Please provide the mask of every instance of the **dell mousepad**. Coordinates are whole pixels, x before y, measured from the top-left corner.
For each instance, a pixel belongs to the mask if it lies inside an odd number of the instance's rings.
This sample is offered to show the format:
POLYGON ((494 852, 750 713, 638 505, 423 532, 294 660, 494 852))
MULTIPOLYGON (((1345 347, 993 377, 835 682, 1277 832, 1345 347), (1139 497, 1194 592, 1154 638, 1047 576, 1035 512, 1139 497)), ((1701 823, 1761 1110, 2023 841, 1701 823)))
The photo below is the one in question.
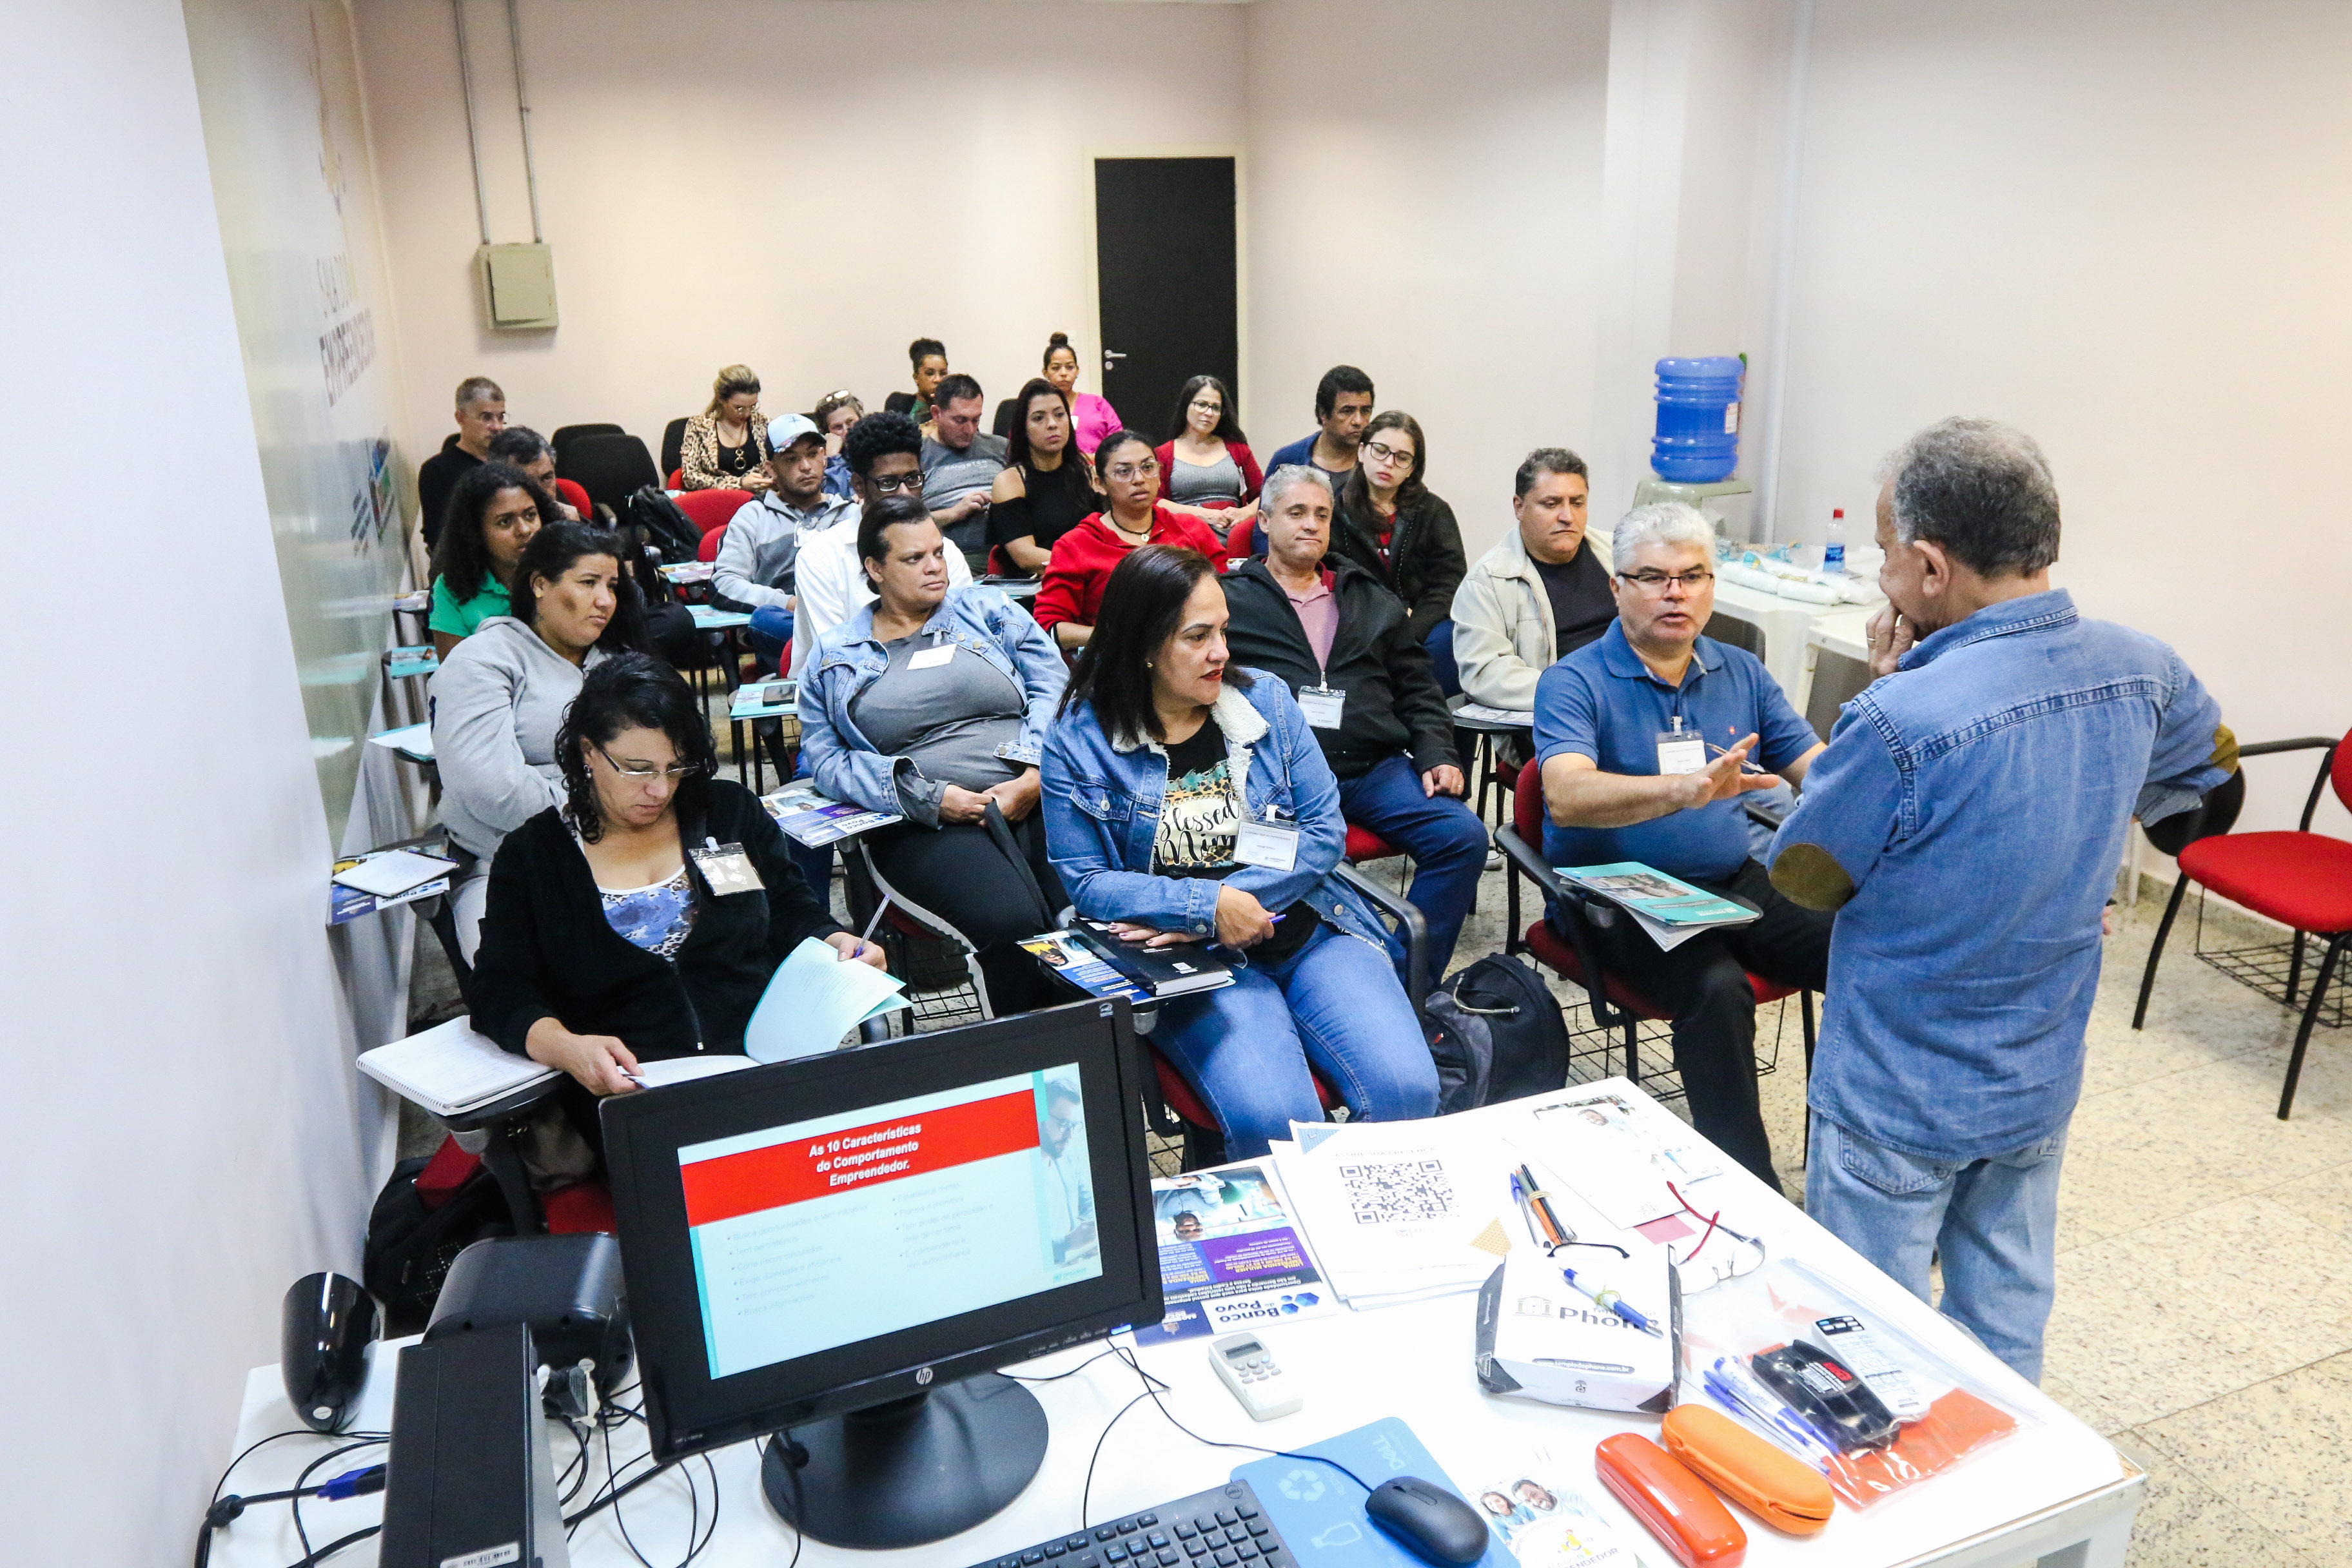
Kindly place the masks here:
MULTIPOLYGON (((1236 1467, 1231 1478, 1248 1482, 1302 1568, 1428 1568, 1423 1558, 1380 1531, 1365 1515, 1365 1489, 1335 1468, 1294 1458, 1274 1457, 1236 1467)), ((1414 1476, 1459 1494, 1459 1489, 1401 1418, 1388 1417, 1322 1441, 1302 1446, 1296 1452, 1331 1458, 1374 1488, 1399 1476, 1414 1476)), ((1494 1538, 1490 1529, 1488 1549, 1476 1568, 1517 1568, 1508 1547, 1494 1538)))

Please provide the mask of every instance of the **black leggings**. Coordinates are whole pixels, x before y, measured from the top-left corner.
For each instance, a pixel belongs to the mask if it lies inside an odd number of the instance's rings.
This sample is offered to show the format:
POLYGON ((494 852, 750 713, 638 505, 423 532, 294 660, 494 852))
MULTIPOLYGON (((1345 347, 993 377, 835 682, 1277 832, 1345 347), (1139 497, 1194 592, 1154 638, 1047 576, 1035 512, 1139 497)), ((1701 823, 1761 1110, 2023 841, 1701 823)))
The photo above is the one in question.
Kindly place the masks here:
POLYGON ((943 824, 936 830, 910 822, 878 830, 866 839, 876 868, 895 889, 957 928, 975 945, 993 1011, 1000 1016, 1022 1013, 1067 999, 1066 994, 1017 943, 1049 928, 1066 900, 1046 855, 1043 815, 1035 812, 1009 826, 1016 847, 1025 860, 1037 887, 1003 850, 983 824, 943 824))

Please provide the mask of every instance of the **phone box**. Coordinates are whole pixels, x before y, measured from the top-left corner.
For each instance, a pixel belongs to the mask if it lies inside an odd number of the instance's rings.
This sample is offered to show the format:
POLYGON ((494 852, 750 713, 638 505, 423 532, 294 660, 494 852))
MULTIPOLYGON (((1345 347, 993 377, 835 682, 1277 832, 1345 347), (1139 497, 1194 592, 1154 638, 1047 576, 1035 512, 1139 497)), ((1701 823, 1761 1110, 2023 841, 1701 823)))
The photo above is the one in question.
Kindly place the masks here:
POLYGON ((1475 1364, 1480 1383, 1488 1392, 1515 1394, 1553 1404, 1617 1411, 1663 1413, 1671 1404, 1679 1358, 1680 1296, 1662 1248, 1639 1248, 1630 1260, 1602 1249, 1578 1247, 1567 1254, 1580 1272, 1590 1263, 1635 1307, 1666 1328, 1663 1336, 1644 1332, 1612 1314, 1566 1282, 1559 1267, 1533 1248, 1516 1247, 1484 1284, 1478 1296, 1475 1364))

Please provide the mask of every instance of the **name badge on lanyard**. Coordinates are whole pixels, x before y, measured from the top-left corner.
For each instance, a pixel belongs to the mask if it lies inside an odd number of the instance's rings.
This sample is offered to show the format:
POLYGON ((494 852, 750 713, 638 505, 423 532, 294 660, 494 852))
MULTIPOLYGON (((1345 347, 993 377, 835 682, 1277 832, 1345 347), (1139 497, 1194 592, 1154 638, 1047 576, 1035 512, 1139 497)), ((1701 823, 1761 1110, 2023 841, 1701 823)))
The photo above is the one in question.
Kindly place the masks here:
POLYGON ((1310 727, 1316 729, 1335 730, 1341 727, 1346 693, 1343 689, 1330 689, 1326 686, 1298 689, 1297 700, 1310 727))
POLYGON ((955 644, 944 642, 913 654, 908 659, 907 667, 909 670, 920 670, 944 666, 951 662, 955 649, 955 644))
POLYGON ((1270 814, 1277 808, 1268 805, 1269 820, 1243 819, 1238 827, 1234 858, 1241 865, 1288 872, 1295 868, 1300 831, 1296 825, 1270 820, 1270 814))
POLYGON ((1706 765, 1706 745, 1699 731, 1684 729, 1684 719, 1678 715, 1672 718, 1673 730, 1656 733, 1657 770, 1660 776, 1702 772, 1706 765))
POLYGON ((719 845, 713 839, 706 839, 706 847, 694 848, 688 851, 714 895, 721 896, 746 891, 763 890, 764 885, 740 843, 719 845))

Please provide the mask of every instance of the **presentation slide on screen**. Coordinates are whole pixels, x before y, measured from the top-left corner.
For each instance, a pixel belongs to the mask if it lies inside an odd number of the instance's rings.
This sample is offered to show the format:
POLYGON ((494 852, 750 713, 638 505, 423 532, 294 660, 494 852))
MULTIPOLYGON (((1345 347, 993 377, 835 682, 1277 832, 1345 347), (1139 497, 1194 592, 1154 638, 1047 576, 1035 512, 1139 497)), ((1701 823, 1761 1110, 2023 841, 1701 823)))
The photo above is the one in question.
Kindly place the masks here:
POLYGON ((711 1376, 719 1379, 1101 1275, 1077 1067, 1075 1063, 685 1147, 678 1153, 711 1376))

